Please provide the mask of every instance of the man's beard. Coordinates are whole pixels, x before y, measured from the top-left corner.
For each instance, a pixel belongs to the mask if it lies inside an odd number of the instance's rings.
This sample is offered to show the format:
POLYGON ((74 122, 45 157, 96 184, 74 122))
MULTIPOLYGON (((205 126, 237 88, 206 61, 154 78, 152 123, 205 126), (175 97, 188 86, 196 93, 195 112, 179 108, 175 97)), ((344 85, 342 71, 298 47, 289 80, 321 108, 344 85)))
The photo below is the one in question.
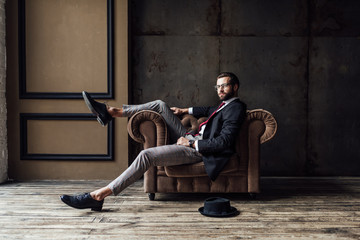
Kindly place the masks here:
POLYGON ((232 88, 231 91, 221 97, 219 95, 219 97, 221 101, 225 101, 230 99, 234 97, 234 92, 232 88))

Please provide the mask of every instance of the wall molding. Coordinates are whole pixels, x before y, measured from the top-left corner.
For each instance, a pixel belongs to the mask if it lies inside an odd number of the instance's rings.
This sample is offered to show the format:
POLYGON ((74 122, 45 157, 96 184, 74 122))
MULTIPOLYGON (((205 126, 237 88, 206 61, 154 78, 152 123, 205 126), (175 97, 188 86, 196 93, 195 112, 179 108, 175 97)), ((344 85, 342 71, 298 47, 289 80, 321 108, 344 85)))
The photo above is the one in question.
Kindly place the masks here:
MULTIPOLYGON (((20 99, 81 99, 82 97, 81 92, 28 92, 26 86, 26 31, 25 0, 18 0, 18 8, 19 34, 18 32, 19 40, 19 95, 20 99)), ((92 97, 100 99, 114 99, 114 58, 113 54, 114 46, 114 13, 114 0, 107 0, 107 92, 100 92, 90 93, 92 97)))
POLYGON ((5 38, 6 31, 5 24, 6 19, 5 14, 5 0, 0 0, 0 60, 0 119, 0 177, 0 183, 4 182, 8 180, 8 148, 7 141, 8 143, 7 116, 6 91, 6 70, 7 64, 5 38))
POLYGON ((23 160, 81 160, 89 161, 92 160, 103 160, 107 161, 114 160, 114 121, 112 121, 108 124, 107 131, 107 154, 42 154, 38 153, 32 154, 28 153, 28 135, 27 120, 65 120, 96 121, 96 117, 91 114, 73 113, 20 113, 20 159, 23 160))

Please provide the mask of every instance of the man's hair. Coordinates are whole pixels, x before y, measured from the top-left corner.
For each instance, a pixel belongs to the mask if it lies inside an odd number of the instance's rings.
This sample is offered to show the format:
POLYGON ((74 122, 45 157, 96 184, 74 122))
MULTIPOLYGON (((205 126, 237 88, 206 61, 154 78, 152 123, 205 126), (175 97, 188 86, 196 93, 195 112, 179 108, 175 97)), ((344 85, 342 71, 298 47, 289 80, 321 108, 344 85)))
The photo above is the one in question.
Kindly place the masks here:
POLYGON ((222 72, 218 75, 217 79, 225 77, 229 77, 230 78, 229 80, 232 85, 236 85, 237 83, 238 87, 240 87, 240 83, 238 78, 234 73, 228 72, 222 72))

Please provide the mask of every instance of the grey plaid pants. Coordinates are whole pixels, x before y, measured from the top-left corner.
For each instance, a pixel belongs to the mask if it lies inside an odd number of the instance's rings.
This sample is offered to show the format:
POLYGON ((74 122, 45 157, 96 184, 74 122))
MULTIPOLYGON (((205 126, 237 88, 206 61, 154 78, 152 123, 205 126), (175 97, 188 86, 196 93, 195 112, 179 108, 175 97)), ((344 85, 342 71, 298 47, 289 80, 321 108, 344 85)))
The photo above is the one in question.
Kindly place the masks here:
MULTIPOLYGON (((169 166, 196 163, 202 161, 202 155, 193 148, 172 144, 174 145, 168 145, 145 149, 146 150, 141 151, 134 161, 121 175, 111 182, 108 186, 110 188, 114 195, 117 195, 130 185, 136 181, 152 166, 169 166)), ((142 110, 152 110, 161 114, 166 122, 169 129, 171 142, 175 143, 178 138, 186 133, 186 130, 183 126, 180 121, 163 101, 157 100, 149 103, 138 105, 123 105, 123 116, 131 117, 134 114, 142 110)))

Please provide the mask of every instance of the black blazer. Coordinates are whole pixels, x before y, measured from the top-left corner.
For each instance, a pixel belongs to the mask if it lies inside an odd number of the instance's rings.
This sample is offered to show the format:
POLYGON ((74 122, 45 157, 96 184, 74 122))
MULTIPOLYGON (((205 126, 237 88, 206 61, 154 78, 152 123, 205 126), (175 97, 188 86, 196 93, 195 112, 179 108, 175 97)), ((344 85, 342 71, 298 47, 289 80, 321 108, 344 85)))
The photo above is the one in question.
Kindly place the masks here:
MULTIPOLYGON (((211 180, 214 181, 218 176, 232 155, 235 151, 235 143, 238 132, 246 116, 246 104, 237 99, 229 103, 229 104, 219 112, 212 117, 207 124, 203 135, 203 139, 198 141, 199 152, 203 155, 203 159, 206 171, 211 180)), ((199 117, 209 116, 216 110, 218 106, 214 107, 193 107, 193 115, 198 118, 199 117)))

